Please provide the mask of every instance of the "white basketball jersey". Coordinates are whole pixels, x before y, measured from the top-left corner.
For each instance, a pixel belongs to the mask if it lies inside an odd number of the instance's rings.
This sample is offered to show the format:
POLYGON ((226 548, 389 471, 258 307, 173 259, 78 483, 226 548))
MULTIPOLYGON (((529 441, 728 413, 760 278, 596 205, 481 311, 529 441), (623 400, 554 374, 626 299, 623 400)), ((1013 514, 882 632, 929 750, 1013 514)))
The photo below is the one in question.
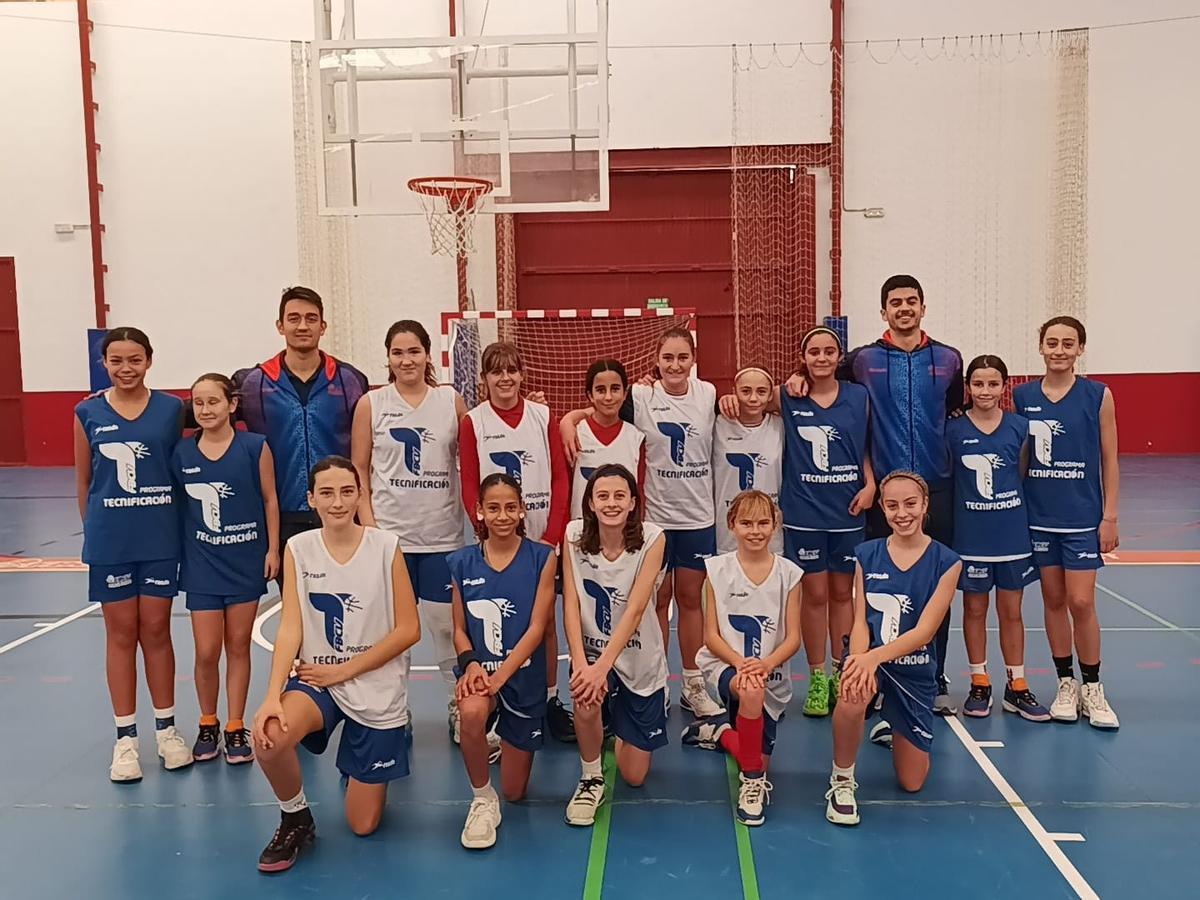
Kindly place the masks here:
POLYGON ((457 467, 458 427, 454 388, 450 386, 430 387, 421 403, 414 409, 390 384, 369 392, 373 441, 371 464, 371 500, 379 527, 397 534, 404 553, 448 552, 464 546, 464 528, 457 467))
MULTIPOLYGON (((626 610, 629 596, 649 548, 662 533, 660 526, 647 522, 643 524, 644 543, 638 551, 625 553, 612 562, 601 553, 584 554, 577 545, 583 526, 582 520, 572 520, 566 528, 565 549, 570 553, 575 587, 579 598, 584 646, 589 661, 593 661, 603 653, 626 610)), ((661 628, 655 611, 654 588, 638 627, 613 665, 625 687, 640 696, 648 696, 665 688, 668 672, 661 628)))
POLYGON ((683 396, 669 395, 658 381, 652 387, 632 385, 634 423, 645 437, 647 471, 645 488, 646 498, 646 518, 668 529, 678 530, 707 528, 714 524, 711 459, 716 391, 711 383, 689 378, 689 391, 683 396))
MULTIPOLYGON (((399 539, 388 531, 367 527, 353 557, 343 566, 330 557, 319 529, 301 533, 287 541, 294 559, 303 632, 299 658, 304 662, 320 665, 338 665, 372 648, 395 628, 392 575, 392 565, 399 539)), ((407 679, 409 672, 408 651, 377 668, 343 683, 326 688, 343 712, 358 723, 377 729, 391 729, 408 723, 407 679)))
POLYGON ((485 401, 467 413, 472 421, 477 443, 481 480, 496 472, 507 473, 520 483, 526 511, 526 535, 532 540, 540 540, 548 525, 552 479, 548 431, 551 411, 545 405, 525 401, 522 418, 516 428, 510 428, 493 410, 490 403, 485 401))
MULTIPOLYGON (((781 556, 775 556, 772 571, 761 585, 756 585, 746 576, 735 553, 726 553, 705 560, 707 575, 714 596, 720 634, 733 649, 745 657, 764 658, 771 654, 785 637, 787 599, 789 592, 801 581, 802 569, 781 556)), ((785 662, 769 675, 765 700, 766 708, 773 718, 780 719, 792 697, 790 662, 785 662)), ((702 669, 724 668, 725 664, 703 646, 697 656, 697 661, 702 669)))
POLYGON ((644 438, 641 432, 630 423, 621 422, 621 430, 611 444, 603 444, 595 435, 588 420, 584 419, 576 429, 579 446, 572 483, 571 506, 571 519, 582 518, 582 499, 587 482, 594 470, 604 464, 621 464, 637 478, 641 450, 644 438))
MULTIPOLYGON (((727 524, 727 512, 733 500, 741 491, 755 489, 765 492, 778 505, 781 482, 784 435, 782 421, 777 415, 767 415, 759 426, 749 426, 719 415, 714 426, 713 457, 713 470, 717 547, 718 554, 736 550, 736 541, 727 524)), ((775 554, 783 551, 783 537, 781 529, 773 538, 770 548, 775 554)))

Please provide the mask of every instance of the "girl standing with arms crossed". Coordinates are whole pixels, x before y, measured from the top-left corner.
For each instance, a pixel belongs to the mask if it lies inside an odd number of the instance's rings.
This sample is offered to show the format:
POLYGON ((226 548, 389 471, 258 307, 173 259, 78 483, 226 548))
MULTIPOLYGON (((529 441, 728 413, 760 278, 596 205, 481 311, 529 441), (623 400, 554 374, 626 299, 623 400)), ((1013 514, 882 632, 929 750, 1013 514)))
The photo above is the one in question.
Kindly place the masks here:
POLYGON ((175 661, 170 629, 171 602, 178 589, 179 521, 169 461, 182 431, 182 402, 172 395, 145 387, 145 378, 154 354, 148 337, 136 327, 113 328, 102 341, 101 354, 113 387, 76 405, 74 421, 74 454, 77 496, 84 534, 83 561, 89 564, 89 600, 102 604, 106 636, 106 672, 117 732, 109 777, 117 783, 141 780, 136 721, 137 649, 141 648, 154 710, 157 750, 165 768, 175 770, 192 764, 192 754, 174 724, 175 661))
POLYGON ((481 542, 450 554, 458 680, 456 690, 461 720, 461 752, 474 795, 460 839, 467 849, 485 849, 494 845, 502 818, 499 799, 489 776, 488 720, 493 717, 503 748, 500 762, 502 791, 507 802, 517 802, 525 796, 535 751, 541 748, 547 705, 545 629, 550 625, 554 601, 555 557, 552 547, 525 537, 526 512, 519 483, 507 473, 492 473, 478 486, 477 525, 481 542))
POLYGON ((447 554, 464 546, 464 528, 457 471, 459 422, 467 414, 464 402, 452 386, 440 386, 430 358, 430 336, 419 322, 404 319, 391 325, 385 338, 390 383, 366 393, 355 408, 351 439, 351 456, 367 489, 362 492, 358 515, 362 524, 386 530, 398 536, 416 598, 424 632, 432 641, 437 664, 448 691, 448 729, 455 744, 459 739, 459 720, 455 694, 453 631, 447 554))
POLYGON ((666 744, 667 666, 661 632, 651 602, 660 573, 665 539, 658 525, 640 520, 640 498, 634 475, 622 465, 603 464, 591 475, 583 495, 583 517, 568 524, 564 556, 564 624, 572 658, 572 691, 583 775, 565 811, 568 825, 591 825, 597 809, 605 801, 601 757, 606 717, 616 737, 616 765, 627 785, 640 786, 648 775, 653 751, 666 744))
POLYGON ((1022 480, 1027 464, 1028 422, 1019 415, 1002 411, 1000 404, 1008 374, 1003 360, 986 354, 971 361, 965 373, 970 402, 964 415, 946 423, 947 444, 953 463, 955 484, 954 549, 964 561, 959 585, 964 599, 963 627, 972 684, 962 712, 967 716, 987 717, 992 705, 992 690, 986 667, 987 641, 986 625, 990 591, 995 587, 1000 630, 1000 642, 1008 676, 1003 698, 1003 709, 1031 721, 1049 721, 1050 715, 1029 689, 1024 672, 1024 627, 1021 610, 1024 587, 1037 579, 1037 567, 1033 564, 1022 480))
POLYGON ((225 649, 228 715, 223 740, 226 763, 235 764, 253 761, 253 749, 243 720, 249 686, 251 635, 260 597, 266 592, 266 581, 275 578, 280 568, 279 515, 272 454, 263 435, 237 431, 231 421, 238 404, 232 379, 211 372, 200 377, 191 387, 191 403, 199 430, 192 440, 180 440, 175 449, 171 466, 183 493, 183 555, 179 580, 191 615, 195 645, 194 677, 201 715, 193 756, 196 761, 212 760, 219 754, 223 742, 216 709, 220 690, 219 662, 225 649))
POLYGON ((1050 318, 1039 330, 1039 347, 1047 368, 1044 378, 1017 387, 1013 392, 1015 409, 1029 421, 1032 450, 1026 484, 1034 562, 1040 569, 1047 635, 1058 677, 1058 690, 1049 712, 1056 721, 1075 722, 1081 712, 1095 728, 1116 729, 1120 722, 1107 700, 1099 677, 1101 637, 1095 602, 1096 572, 1103 564, 1102 555, 1118 547, 1119 470, 1115 400, 1106 385, 1075 375, 1074 366, 1084 351, 1087 336, 1083 324, 1071 316, 1050 318), (1073 647, 1079 656, 1082 685, 1074 679, 1073 647))

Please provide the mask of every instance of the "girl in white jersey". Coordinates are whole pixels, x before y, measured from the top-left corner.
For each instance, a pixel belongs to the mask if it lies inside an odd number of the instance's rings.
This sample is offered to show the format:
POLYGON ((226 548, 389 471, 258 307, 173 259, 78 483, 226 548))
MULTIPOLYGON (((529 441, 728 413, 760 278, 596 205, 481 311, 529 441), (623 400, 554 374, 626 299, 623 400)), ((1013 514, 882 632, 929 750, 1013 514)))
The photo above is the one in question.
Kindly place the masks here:
POLYGON ((683 743, 730 752, 739 765, 741 784, 737 807, 737 820, 749 826, 762 825, 771 787, 766 778, 767 764, 774 748, 778 721, 782 718, 793 693, 789 661, 801 645, 801 570, 795 564, 770 551, 770 543, 782 523, 777 505, 762 491, 752 490, 739 494, 730 505, 726 520, 737 541, 737 550, 706 560, 705 605, 705 645, 696 656, 709 689, 721 697, 731 716, 694 722, 683 732, 683 743))
POLYGON ((411 739, 407 694, 408 650, 421 636, 415 601, 396 535, 355 523, 361 492, 358 473, 349 459, 334 456, 318 462, 310 474, 307 502, 320 518, 323 527, 291 537, 284 551, 282 609, 266 696, 254 719, 253 731, 258 761, 281 805, 281 823, 259 859, 258 868, 267 873, 292 867, 300 850, 312 842, 316 831, 304 792, 296 744, 322 754, 335 727, 344 722, 337 757, 338 770, 348 779, 344 809, 349 826, 358 836, 372 833, 378 825, 386 802, 387 782, 408 775, 411 739))
POLYGON ((581 519, 584 514, 583 495, 593 472, 603 464, 620 464, 636 476, 639 488, 644 484, 645 458, 642 433, 632 424, 621 419, 620 412, 629 394, 628 376, 624 365, 616 359, 599 359, 591 364, 585 377, 586 393, 592 404, 592 414, 579 423, 577 432, 578 448, 574 461, 571 497, 571 520, 581 519))
MULTIPOLYGON (((711 383, 694 378, 695 344, 690 331, 679 327, 666 330, 658 341, 656 381, 632 385, 630 400, 621 410, 622 418, 633 423, 644 434, 647 466, 645 484, 646 506, 645 518, 665 528, 664 568, 667 573, 655 601, 665 644, 669 636, 668 615, 672 596, 678 607, 677 631, 683 667, 682 706, 702 718, 719 714, 724 710, 710 698, 694 658, 703 642, 703 621, 700 604, 705 560, 716 552, 712 467, 712 444, 716 410, 716 391, 711 383)), ((569 455, 573 456, 578 449, 575 424, 592 411, 579 409, 563 417, 563 439, 569 455)))
POLYGON ((665 539, 660 526, 640 522, 640 499, 635 476, 622 465, 606 464, 596 469, 585 487, 583 517, 568 524, 564 546, 563 563, 564 625, 572 660, 571 684, 583 776, 565 811, 568 825, 591 825, 606 793, 601 765, 605 713, 616 738, 616 764, 625 782, 636 787, 643 783, 650 768, 652 751, 666 744, 667 666, 661 632, 651 602, 660 573, 665 539))
POLYGON ((367 489, 362 492, 358 513, 360 523, 397 534, 416 596, 424 633, 429 637, 448 696, 448 728, 455 743, 459 742, 459 717, 454 695, 455 675, 449 572, 445 556, 464 545, 464 525, 457 470, 459 421, 466 413, 465 403, 452 386, 439 384, 431 361, 431 340, 425 328, 414 320, 401 320, 389 327, 384 344, 388 357, 389 383, 364 395, 355 409, 351 439, 351 456, 367 489))
MULTIPOLYGON (((712 467, 716 516, 716 543, 718 553, 728 553, 737 549, 737 541, 725 517, 735 497, 743 491, 757 489, 767 494, 776 505, 779 501, 784 443, 783 423, 779 416, 767 412, 777 389, 769 373, 760 366, 742 368, 735 377, 734 387, 739 413, 736 418, 717 417, 714 428, 712 467)), ((777 531, 771 539, 771 552, 781 553, 783 549, 783 531, 777 531)))

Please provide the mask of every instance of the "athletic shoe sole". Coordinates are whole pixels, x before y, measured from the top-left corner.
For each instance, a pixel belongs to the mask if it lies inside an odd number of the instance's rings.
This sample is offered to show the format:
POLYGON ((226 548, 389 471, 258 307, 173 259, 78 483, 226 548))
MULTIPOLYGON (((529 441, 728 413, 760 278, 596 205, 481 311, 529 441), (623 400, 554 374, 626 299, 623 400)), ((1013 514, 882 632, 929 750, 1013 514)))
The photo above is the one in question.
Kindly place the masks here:
POLYGON ((851 827, 860 824, 860 817, 856 815, 852 818, 847 816, 840 816, 827 812, 826 819, 833 824, 844 827, 851 827))
POLYGON ((194 763, 194 759, 189 758, 187 761, 174 765, 168 765, 165 760, 162 760, 163 768, 169 771, 174 771, 190 767, 194 763))
POLYGON ((1044 716, 1037 716, 1030 714, 1016 705, 1006 701, 1002 701, 1002 708, 1004 712, 1013 713, 1028 721, 1035 722, 1044 722, 1051 721, 1052 716, 1048 713, 1044 716))
POLYGON ((572 819, 568 813, 563 817, 567 825, 578 827, 589 827, 594 825, 596 813, 599 811, 600 807, 604 805, 603 801, 594 808, 591 819, 572 819))
POLYGON ((1067 723, 1076 723, 1079 719, 1079 715, 1077 712, 1074 716, 1068 717, 1059 715, 1055 715, 1052 711, 1051 716, 1051 720, 1056 722, 1067 723))
POLYGON ((143 780, 143 776, 139 776, 128 778, 113 778, 110 773, 110 782, 117 784, 135 784, 140 782, 143 780))
MULTIPOLYGON (((984 710, 972 710, 964 706, 963 711, 964 716, 980 718, 989 717, 993 705, 990 699, 987 706, 984 710)), ((1007 704, 1006 704, 1004 709, 1008 709, 1007 704)))
POLYGON ((1085 713, 1082 715, 1088 719, 1089 724, 1093 727, 1102 730, 1110 731, 1119 729, 1119 724, 1114 725, 1098 723, 1085 713))
POLYGON ((805 717, 818 718, 827 717, 831 711, 829 707, 822 710, 814 710, 810 711, 807 707, 802 709, 802 713, 805 717))
POLYGON ((215 759, 221 755, 220 748, 218 748, 211 753, 197 754, 193 751, 193 762, 206 762, 215 759))
POLYGON ((759 816, 755 818, 748 818, 744 817, 739 813, 736 820, 741 824, 750 827, 755 827, 763 825, 765 821, 765 816, 759 816))
POLYGON ((238 757, 233 757, 226 755, 225 758, 225 762, 230 765, 240 765, 253 762, 255 758, 254 755, 238 757))
POLYGON ((288 870, 294 866, 298 859, 299 854, 301 850, 311 846, 316 835, 310 834, 300 844, 290 858, 274 863, 265 863, 259 862, 257 866, 259 872, 270 874, 283 872, 288 870))

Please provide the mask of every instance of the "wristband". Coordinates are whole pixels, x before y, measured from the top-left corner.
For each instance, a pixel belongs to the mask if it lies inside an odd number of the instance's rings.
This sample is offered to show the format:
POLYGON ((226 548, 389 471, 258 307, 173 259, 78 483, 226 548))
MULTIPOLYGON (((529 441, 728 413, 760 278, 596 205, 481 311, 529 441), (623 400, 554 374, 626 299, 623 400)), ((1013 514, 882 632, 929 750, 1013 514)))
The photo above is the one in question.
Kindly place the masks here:
POLYGON ((479 661, 475 652, 471 650, 458 654, 456 666, 460 673, 465 673, 467 667, 473 662, 478 663, 479 661))

